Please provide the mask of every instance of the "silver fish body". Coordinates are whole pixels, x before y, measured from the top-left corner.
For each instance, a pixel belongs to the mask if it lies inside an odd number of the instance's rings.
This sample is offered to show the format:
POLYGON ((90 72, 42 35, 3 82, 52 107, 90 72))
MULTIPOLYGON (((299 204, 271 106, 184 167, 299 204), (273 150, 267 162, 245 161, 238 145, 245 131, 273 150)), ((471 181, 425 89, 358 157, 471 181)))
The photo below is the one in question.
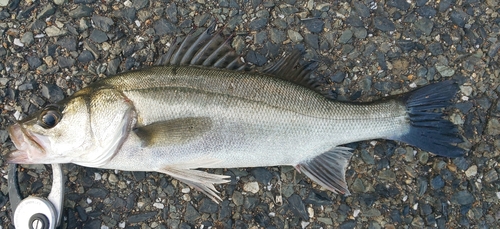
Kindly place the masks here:
POLYGON ((137 131, 130 131, 124 144, 131 147, 122 147, 109 163, 100 167, 143 171, 148 170, 157 171, 170 164, 184 163, 202 158, 213 163, 209 165, 200 165, 196 167, 215 168, 268 166, 279 165, 295 165, 302 161, 325 152, 339 145, 362 140, 378 138, 387 138, 407 132, 409 128, 405 105, 395 100, 391 100, 380 103, 359 105, 332 101, 306 88, 264 75, 241 72, 236 74, 227 70, 209 69, 194 67, 157 67, 146 70, 133 72, 104 80, 100 84, 115 88, 124 95, 124 101, 128 100, 132 101, 135 113, 135 129, 168 121, 172 129, 192 122, 194 134, 185 134, 189 130, 180 130, 181 137, 172 132, 173 137, 157 136, 162 139, 151 147, 144 147, 144 140, 137 136, 137 131))
MULTIPOLYGON (((397 98, 371 103, 359 104, 336 102, 311 89, 286 80, 287 75, 301 76, 287 70, 290 66, 285 60, 267 72, 235 71, 213 67, 177 65, 158 66, 120 74, 97 82, 81 90, 55 105, 50 106, 10 127, 9 132, 18 150, 8 155, 9 163, 73 163, 90 167, 135 171, 153 171, 166 173, 202 191, 215 200, 220 200, 213 185, 227 182, 227 176, 205 173, 196 168, 222 168, 291 165, 331 191, 348 194, 344 173, 351 155, 348 149, 340 145, 363 140, 384 138, 403 141, 444 156, 460 156, 463 152, 451 143, 460 141, 451 123, 441 118, 442 114, 428 111, 447 106, 449 99, 457 92, 452 82, 445 82, 427 87, 397 98)), ((295 62, 288 57, 288 62, 295 62)))

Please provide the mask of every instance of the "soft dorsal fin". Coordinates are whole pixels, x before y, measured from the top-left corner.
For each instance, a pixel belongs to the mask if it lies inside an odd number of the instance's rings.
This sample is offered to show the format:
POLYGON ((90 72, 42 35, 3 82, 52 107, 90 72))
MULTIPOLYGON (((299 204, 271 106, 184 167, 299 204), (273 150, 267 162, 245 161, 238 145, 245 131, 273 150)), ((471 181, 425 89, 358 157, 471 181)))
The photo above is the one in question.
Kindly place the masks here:
POLYGON ((221 36, 220 32, 215 32, 215 22, 199 35, 195 29, 187 35, 184 39, 177 38, 176 40, 167 53, 163 55, 156 61, 155 65, 194 65, 219 68, 223 68, 235 70, 243 70, 248 68, 248 65, 243 62, 241 58, 230 45, 231 37, 226 39, 221 36))
POLYGON ((305 65, 299 65, 299 61, 302 56, 302 52, 296 49, 289 54, 283 58, 282 58, 276 63, 270 66, 263 70, 264 74, 265 73, 273 76, 305 87, 315 91, 330 99, 335 99, 335 94, 330 90, 325 90, 323 87, 325 82, 321 82, 316 79, 311 78, 311 74, 316 67, 315 62, 311 62, 305 65))

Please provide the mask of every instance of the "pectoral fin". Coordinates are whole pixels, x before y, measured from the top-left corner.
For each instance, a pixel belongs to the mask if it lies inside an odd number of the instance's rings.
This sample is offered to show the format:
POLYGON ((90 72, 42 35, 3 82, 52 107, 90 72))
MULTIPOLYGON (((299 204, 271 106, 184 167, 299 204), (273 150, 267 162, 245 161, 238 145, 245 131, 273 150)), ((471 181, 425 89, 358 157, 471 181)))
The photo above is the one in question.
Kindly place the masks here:
POLYGON ((352 149, 345 147, 336 147, 331 150, 309 160, 302 162, 295 166, 298 171, 303 173, 311 179, 322 186, 335 193, 350 194, 345 179, 345 172, 349 161, 352 155, 350 151, 352 149))
POLYGON ((192 117, 188 118, 181 118, 154 123, 146 126, 135 128, 134 131, 138 137, 142 140, 144 147, 158 147, 179 144, 183 144, 198 138, 202 136, 212 128, 212 119, 205 117, 192 117))
POLYGON ((173 166, 169 166, 164 168, 160 171, 169 175, 179 180, 204 193, 215 202, 218 203, 223 200, 218 196, 219 191, 216 190, 214 184, 221 184, 230 182, 230 176, 222 175, 212 174, 202 171, 181 167, 178 165, 173 166))

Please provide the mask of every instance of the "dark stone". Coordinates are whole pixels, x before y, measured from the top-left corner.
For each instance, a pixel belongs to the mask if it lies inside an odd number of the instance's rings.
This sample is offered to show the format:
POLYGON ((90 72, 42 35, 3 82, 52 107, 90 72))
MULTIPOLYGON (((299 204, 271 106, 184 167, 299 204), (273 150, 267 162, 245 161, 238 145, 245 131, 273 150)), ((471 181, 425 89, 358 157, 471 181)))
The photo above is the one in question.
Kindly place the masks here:
POLYGON ((136 203, 137 196, 133 193, 132 193, 128 195, 126 201, 126 206, 124 206, 128 209, 133 209, 136 203))
POLYGON ((393 223, 398 223, 402 222, 401 214, 399 210, 398 210, 395 209, 390 212, 390 217, 393 223))
POLYGON ((414 42, 410 40, 399 40, 395 43, 401 48, 402 51, 406 53, 412 51, 416 46, 415 42, 414 42))
POLYGON ((252 50, 250 50, 245 57, 245 58, 249 63, 253 63, 254 64, 257 66, 262 66, 267 63, 267 58, 264 56, 252 50))
POLYGON ((98 0, 74 0, 73 3, 78 4, 91 4, 96 2, 98 0))
POLYGON ((345 72, 341 71, 339 71, 335 72, 331 77, 330 75, 330 80, 336 83, 342 83, 345 78, 347 74, 345 72))
POLYGON ((392 17, 394 20, 398 20, 402 18, 403 15, 398 11, 397 11, 393 13, 392 17))
POLYGON ((489 49, 488 52, 488 56, 492 58, 496 56, 497 55, 498 55, 500 48, 500 42, 498 42, 493 44, 492 44, 489 49))
POLYGON ((133 0, 132 2, 132 6, 137 10, 139 10, 147 6, 149 2, 149 0, 133 0))
MULTIPOLYGON (((16 10, 18 7, 20 3, 20 0, 11 0, 9 4, 8 5, 8 9, 12 11, 16 10)), ((32 4, 35 5, 37 4, 32 4)))
POLYGON ((83 227, 83 229, 90 229, 101 228, 101 224, 102 224, 101 220, 97 219, 93 219, 95 220, 91 220, 90 222, 86 222, 83 227))
POLYGON ((8 201, 8 197, 2 194, 4 193, 0 192, 0 208, 3 208, 8 201))
POLYGON ((116 197, 113 202, 112 207, 114 209, 120 209, 124 208, 127 204, 127 202, 123 199, 119 197, 116 197))
POLYGON ((254 218, 255 222, 256 222, 260 225, 259 226, 267 228, 270 226, 271 221, 270 217, 267 214, 260 212, 256 214, 254 218))
POLYGON ((446 12, 444 11, 448 10, 455 0, 442 0, 439 2, 438 11, 441 12, 446 12))
POLYGON ((361 27, 353 27, 352 30, 353 32, 355 37, 359 39, 364 39, 366 38, 368 34, 367 35, 367 30, 365 28, 361 27))
POLYGON ((91 16, 93 12, 93 8, 89 7, 85 5, 81 5, 77 6, 73 11, 72 9, 69 13, 70 17, 74 18, 89 17, 91 16))
POLYGON ((389 6, 391 6, 401 10, 405 11, 409 9, 410 5, 406 0, 389 0, 385 3, 389 6))
MULTIPOLYGON (((115 11, 113 13, 115 16, 126 20, 130 23, 134 23, 134 22, 136 18, 136 9, 132 7, 125 7, 125 8, 121 10, 115 11)), ((162 20, 166 20, 164 19, 159 19, 162 20)))
POLYGON ((60 89, 57 85, 51 84, 41 84, 41 90, 42 96, 43 96, 49 100, 52 103, 58 102, 64 98, 64 94, 61 88, 60 89))
POLYGON ((431 180, 431 188, 435 190, 439 190, 444 187, 445 183, 441 176, 439 175, 435 177, 431 180))
POLYGON ((95 26, 97 28, 105 32, 108 32, 114 24, 114 22, 111 18, 98 15, 93 15, 92 18, 93 23, 95 26))
MULTIPOLYGON (((113 59, 108 62, 107 71, 107 75, 116 75, 117 71, 121 61, 120 60, 119 58, 114 58, 116 59, 113 59)), ((135 178, 135 175, 134 176, 135 178)))
POLYGON ((430 19, 426 18, 421 18, 415 22, 415 27, 419 30, 426 35, 430 35, 430 34, 432 31, 433 27, 433 23, 430 19))
POLYGON ((154 25, 155 33, 160 36, 169 34, 170 35, 175 33, 176 29, 176 27, 166 19, 161 19, 157 21, 156 21, 154 25))
POLYGON ((328 205, 332 204, 332 200, 329 198, 327 193, 325 192, 317 191, 315 190, 311 190, 308 196, 305 200, 304 202, 307 204, 317 205, 319 206, 324 205, 328 205))
POLYGON ((274 175, 265 168, 261 167, 258 167, 251 170, 251 174, 254 176, 257 181, 264 185, 268 185, 272 179, 274 175))
POLYGON ((441 43, 436 43, 438 42, 434 43, 428 45, 428 49, 432 54, 438 56, 436 55, 440 55, 444 53, 444 51, 441 45, 441 43))
POLYGON ((286 40, 286 36, 284 32, 278 29, 274 28, 272 28, 269 32, 270 39, 275 43, 280 44, 285 40, 286 40))
POLYGON ((464 171, 468 169, 470 165, 468 161, 463 157, 460 157, 453 159, 453 163, 457 166, 458 169, 463 170, 464 170, 464 171))
POLYGON ((108 37, 105 32, 102 31, 98 29, 93 29, 90 35, 90 39, 95 42, 98 43, 102 43, 108 40, 108 37))
POLYGON ((389 19, 385 17, 379 16, 378 16, 373 19, 374 26, 378 29, 382 31, 392 31, 396 29, 394 23, 389 19))
POLYGON ((433 7, 428 5, 424 5, 426 6, 419 7, 416 11, 420 16, 429 18, 434 17, 437 13, 436 9, 433 7))
POLYGON ((463 190, 465 191, 460 191, 453 195, 453 196, 451 199, 452 201, 461 205, 469 205, 473 203, 474 203, 475 199, 473 195, 468 192, 469 191, 463 190))
POLYGON ((309 20, 304 20, 302 21, 306 28, 312 33, 319 33, 323 31, 324 25, 324 21, 320 19, 307 19, 309 20))
POLYGON ((155 211, 153 212, 147 212, 134 215, 128 216, 127 222, 132 224, 135 223, 143 222, 151 218, 155 217, 155 216, 159 213, 155 211))
POLYGON ((220 205, 219 215, 219 219, 229 218, 232 214, 232 210, 230 206, 229 205, 231 202, 228 200, 223 200, 221 204, 220 205))
POLYGON ((415 2, 417 7, 421 7, 425 5, 426 4, 428 0, 416 0, 415 2))
POLYGON ((348 220, 344 222, 339 226, 339 229, 354 229, 356 226, 356 221, 352 220, 348 220))
POLYGON ((0 10, 0 20, 3 20, 10 17, 10 15, 6 10, 2 10, 1 12, 0 10))
POLYGON ((211 200, 212 199, 205 198, 203 199, 202 199, 198 207, 200 212, 205 213, 216 213, 218 210, 218 204, 211 200))
POLYGON ((422 78, 424 78, 426 75, 428 70, 426 69, 428 68, 423 67, 419 67, 421 68, 418 68, 416 73, 417 77, 422 78))
POLYGON ((349 16, 346 20, 346 24, 350 25, 354 27, 364 27, 364 23, 363 22, 360 18, 354 15, 349 16))
POLYGON ((85 50, 83 51, 82 52, 78 57, 79 58, 77 58, 79 62, 86 63, 91 61, 94 60, 94 56, 93 55, 90 51, 86 50, 85 50))
POLYGON ((305 34, 304 39, 307 45, 308 45, 314 49, 318 49, 319 47, 319 39, 318 35, 310 33, 306 33, 308 34, 305 34))
POLYGON ((54 14, 56 10, 56 9, 53 4, 49 3, 48 5, 47 3, 37 15, 37 19, 44 19, 54 14))
POLYGON ((76 205, 76 210, 80 219, 83 221, 87 221, 88 217, 88 216, 84 208, 79 205, 77 207, 76 205))
POLYGON ((462 28, 466 26, 465 25, 468 19, 468 15, 464 12, 460 10, 453 10, 450 15, 450 18, 453 23, 458 26, 462 28))
POLYGON ((101 188, 91 188, 85 193, 89 196, 94 198, 98 198, 103 199, 108 195, 109 191, 101 188))
POLYGON ((25 59, 27 59, 28 65, 29 65, 31 70, 33 70, 40 66, 42 63, 41 59, 35 56, 29 56, 25 59))
POLYGON ((307 212, 304 204, 300 196, 296 194, 293 194, 287 199, 291 209, 294 213, 297 216, 306 221, 310 220, 309 219, 309 216, 307 212))
POLYGON ((73 66, 75 62, 76 61, 72 58, 70 57, 61 56, 57 57, 58 64, 60 68, 67 68, 73 66))
POLYGON ((358 14, 360 16, 366 18, 370 17, 370 11, 369 9, 363 2, 359 1, 354 1, 353 3, 354 9, 358 14))
POLYGON ((133 57, 128 57, 125 61, 125 70, 131 70, 134 66, 135 68, 136 63, 136 59, 133 57))
POLYGON ((431 205, 430 205, 426 203, 421 203, 419 204, 420 214, 424 216, 430 215, 433 211, 431 205))
POLYGON ((56 44, 60 46, 68 51, 76 51, 77 49, 77 42, 75 37, 69 36, 65 36, 57 41, 56 44))
POLYGON ((166 15, 168 20, 169 20, 173 23, 177 23, 178 22, 177 13, 177 7, 175 3, 173 1, 165 10, 166 15))
POLYGON ((196 220, 200 218, 200 214, 198 212, 192 205, 188 203, 186 207, 184 218, 187 222, 192 223, 196 222, 196 220))
POLYGON ((245 209, 250 211, 254 209, 260 201, 259 202, 259 198, 254 197, 250 196, 246 196, 248 197, 245 197, 243 202, 243 206, 245 209))
POLYGON ((263 28, 267 25, 268 19, 269 18, 258 18, 249 23, 249 28, 254 31, 256 30, 259 30, 263 28))

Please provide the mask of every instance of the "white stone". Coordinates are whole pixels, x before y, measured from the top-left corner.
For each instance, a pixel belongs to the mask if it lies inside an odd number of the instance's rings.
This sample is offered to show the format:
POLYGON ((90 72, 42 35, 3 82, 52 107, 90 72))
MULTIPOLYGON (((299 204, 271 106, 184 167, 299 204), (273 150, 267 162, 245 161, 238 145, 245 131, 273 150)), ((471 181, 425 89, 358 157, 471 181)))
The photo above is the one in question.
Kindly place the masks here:
POLYGON ((154 203, 153 206, 159 209, 163 209, 164 208, 164 204, 160 203, 154 203))
POLYGON ((353 217, 355 217, 356 218, 359 214, 361 212, 360 209, 355 209, 353 212, 353 217))
POLYGON ((102 175, 99 173, 95 172, 94 177, 95 175, 94 180, 98 181, 102 179, 102 175))
POLYGON ((244 191, 252 193, 257 193, 259 191, 259 187, 258 182, 254 181, 255 182, 251 182, 245 183, 243 187, 244 191))
POLYGON ((468 168, 465 172, 465 175, 468 177, 472 177, 476 175, 477 173, 477 167, 476 165, 472 165, 472 166, 468 168))
POLYGON ((14 45, 16 45, 20 47, 24 47, 24 44, 19 40, 21 39, 15 38, 14 41, 14 45))
POLYGON ((9 1, 10 0, 0 0, 0 6, 2 6, 3 7, 8 5, 9 1))

